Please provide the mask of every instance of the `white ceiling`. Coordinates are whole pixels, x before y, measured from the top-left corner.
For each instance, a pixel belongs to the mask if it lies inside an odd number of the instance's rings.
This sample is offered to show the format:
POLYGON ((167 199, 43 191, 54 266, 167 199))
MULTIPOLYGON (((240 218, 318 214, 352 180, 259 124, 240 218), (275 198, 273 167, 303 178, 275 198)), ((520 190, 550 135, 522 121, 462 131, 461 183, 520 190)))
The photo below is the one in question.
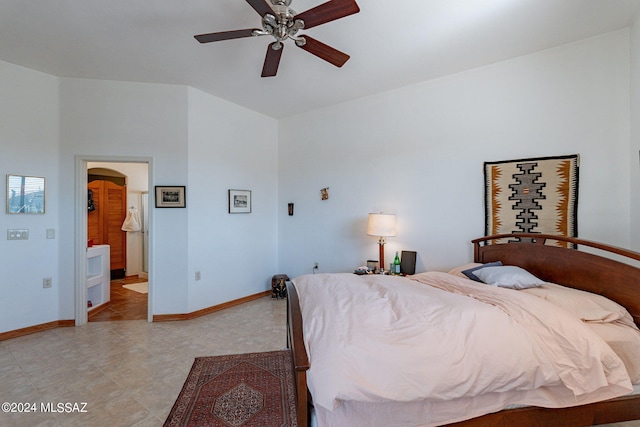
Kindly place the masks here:
MULTIPOLYGON (((342 68, 337 68, 296 47, 291 41, 287 41, 277 77, 260 78, 266 47, 273 39, 267 36, 200 44, 193 38, 195 34, 260 27, 260 16, 244 0, 0 0, 0 59, 57 76, 187 85, 275 118, 280 118, 454 73, 629 26, 640 7, 639 0, 358 0, 360 13, 310 29, 309 35, 352 56, 342 68)), ((319 4, 324 0, 293 0, 291 7, 299 13, 319 4)))

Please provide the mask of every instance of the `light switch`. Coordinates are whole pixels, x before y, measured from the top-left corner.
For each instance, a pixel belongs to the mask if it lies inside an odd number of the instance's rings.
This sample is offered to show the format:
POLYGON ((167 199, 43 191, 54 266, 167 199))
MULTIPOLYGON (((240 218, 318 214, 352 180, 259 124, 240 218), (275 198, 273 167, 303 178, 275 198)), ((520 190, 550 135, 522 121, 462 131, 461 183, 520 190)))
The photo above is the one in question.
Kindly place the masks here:
POLYGON ((55 239, 55 229, 50 228, 52 229, 46 229, 46 238, 49 239, 55 239))
POLYGON ((29 230, 27 229, 8 229, 7 232, 7 240, 28 240, 29 236, 29 230))

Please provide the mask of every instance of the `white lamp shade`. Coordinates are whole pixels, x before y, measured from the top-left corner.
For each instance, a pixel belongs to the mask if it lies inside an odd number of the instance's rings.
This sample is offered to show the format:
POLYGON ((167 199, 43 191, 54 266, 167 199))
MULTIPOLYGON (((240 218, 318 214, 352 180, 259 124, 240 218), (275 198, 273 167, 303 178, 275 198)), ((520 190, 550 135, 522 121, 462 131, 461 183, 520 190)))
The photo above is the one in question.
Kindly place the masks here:
POLYGON ((368 216, 368 222, 367 235, 382 237, 388 237, 396 235, 396 217, 394 214, 370 213, 368 216))

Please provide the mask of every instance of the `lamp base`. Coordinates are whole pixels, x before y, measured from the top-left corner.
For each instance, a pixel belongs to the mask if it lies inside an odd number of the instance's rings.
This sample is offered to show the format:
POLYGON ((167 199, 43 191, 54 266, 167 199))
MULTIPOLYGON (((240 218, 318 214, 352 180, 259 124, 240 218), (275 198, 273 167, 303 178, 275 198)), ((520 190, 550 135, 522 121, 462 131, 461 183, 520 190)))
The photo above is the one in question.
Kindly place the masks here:
POLYGON ((384 272, 385 261, 384 258, 384 246, 385 242, 383 241, 381 242, 379 242, 379 257, 380 263, 379 268, 379 272, 384 272))

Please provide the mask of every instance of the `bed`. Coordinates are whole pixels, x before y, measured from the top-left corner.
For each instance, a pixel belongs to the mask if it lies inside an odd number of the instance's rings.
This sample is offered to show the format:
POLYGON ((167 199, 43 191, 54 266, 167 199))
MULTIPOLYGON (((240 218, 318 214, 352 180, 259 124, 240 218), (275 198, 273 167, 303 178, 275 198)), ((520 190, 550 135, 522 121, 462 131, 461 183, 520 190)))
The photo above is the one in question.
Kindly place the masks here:
MULTIPOLYGON (((442 300, 446 307, 450 299, 462 301, 468 306, 465 310, 453 311, 457 317, 474 316, 472 323, 480 325, 485 310, 490 315, 504 316, 512 308, 500 306, 504 293, 491 289, 488 296, 469 296, 471 281, 459 275, 460 270, 447 273, 430 272, 406 278, 388 278, 382 286, 377 283, 378 278, 343 275, 326 276, 322 278, 297 278, 288 284, 287 341, 294 357, 299 426, 309 426, 312 402, 315 402, 320 425, 374 425, 373 419, 380 425, 439 425, 446 424, 462 426, 511 425, 547 425, 584 426, 640 419, 640 378, 637 372, 632 374, 628 363, 610 343, 597 338, 598 328, 626 322, 625 331, 635 327, 640 324, 640 254, 623 249, 575 238, 535 234, 510 234, 483 237, 474 240, 474 266, 500 261, 504 266, 518 266, 548 284, 507 294, 521 306, 530 306, 546 310, 553 304, 536 292, 559 285, 563 292, 574 289, 603 296, 614 305, 624 307, 623 314, 610 323, 606 320, 592 322, 573 319, 573 313, 566 312, 540 315, 515 312, 516 320, 507 320, 518 328, 538 316, 563 333, 575 324, 578 332, 566 332, 574 335, 560 338, 563 343, 586 342, 587 350, 576 347, 574 352, 588 359, 577 361, 578 369, 593 369, 577 379, 573 372, 562 367, 565 362, 551 361, 552 368, 520 368, 515 363, 511 369, 515 378, 505 378, 502 384, 477 384, 482 375, 476 375, 472 385, 466 384, 447 401, 450 391, 428 387, 442 402, 425 404, 410 390, 401 389, 404 401, 395 402, 386 392, 396 387, 386 378, 370 380, 374 392, 358 386, 344 385, 349 390, 325 391, 319 378, 326 377, 329 388, 358 367, 360 349, 376 356, 366 342, 358 349, 348 349, 338 354, 337 359, 348 359, 350 352, 357 357, 355 361, 346 360, 347 368, 336 366, 334 374, 323 353, 337 345, 305 341, 304 326, 322 329, 330 323, 337 323, 351 332, 357 327, 340 318, 321 319, 316 313, 303 320, 302 301, 307 310, 316 303, 308 303, 309 291, 304 291, 307 280, 321 280, 333 292, 342 292, 343 283, 355 283, 361 288, 396 287, 403 296, 406 288, 418 294, 407 299, 416 301, 423 297, 442 300), (507 389, 507 384, 527 377, 537 386, 518 383, 514 390, 507 389), (456 290, 441 291, 437 286, 440 280, 451 283, 456 290), (395 422, 394 407, 409 415, 403 421, 395 422), (603 382, 600 386, 577 382, 597 379, 603 382), (311 363, 321 375, 309 378, 311 363), (484 298, 490 298, 486 308, 477 303, 484 298), (575 396, 567 395, 566 388, 572 389, 575 396), (537 390, 543 390, 544 397, 536 396, 537 390), (440 418, 431 418, 430 410, 440 418), (585 387, 576 393, 574 387, 585 387), (372 394, 374 402, 366 402, 372 394), (539 404, 518 404, 524 401, 539 404), (468 395, 458 395, 468 389, 468 395), (558 390, 560 397, 552 396, 558 390)), ((394 353, 405 382, 411 383, 434 372, 421 366, 417 373, 407 374, 406 366, 418 366, 412 350, 394 353)), ((505 346, 498 338, 518 340, 518 335, 532 335, 538 344, 546 339, 544 333, 517 330, 496 334, 495 347, 505 346)), ((444 344, 450 340, 444 339, 430 347, 432 351, 455 351, 444 344)), ((549 349, 538 350, 531 350, 532 359, 548 357, 549 349)), ((378 370, 392 376, 395 368, 381 364, 378 370)), ((484 356, 483 362, 468 365, 484 368, 493 357, 484 356)), ((414 348, 415 343, 402 341, 405 350, 414 348)), ((363 297, 361 306, 371 307, 369 297, 363 297)), ((357 324, 365 322, 360 314, 354 314, 357 324)), ((513 363, 506 357, 495 364, 513 363)), ((468 336, 478 336, 477 331, 466 330, 468 336)), ((341 304, 341 296, 337 295, 334 303, 341 304)), ((452 319, 446 318, 447 325, 453 325, 452 319)), ((640 360, 634 352, 630 358, 640 360)), ((344 307, 339 312, 352 312, 344 307)), ((384 295, 393 295, 384 289, 384 295)), ((338 332, 324 335, 342 335, 338 332)), ((368 324, 366 330, 375 329, 368 324)))

